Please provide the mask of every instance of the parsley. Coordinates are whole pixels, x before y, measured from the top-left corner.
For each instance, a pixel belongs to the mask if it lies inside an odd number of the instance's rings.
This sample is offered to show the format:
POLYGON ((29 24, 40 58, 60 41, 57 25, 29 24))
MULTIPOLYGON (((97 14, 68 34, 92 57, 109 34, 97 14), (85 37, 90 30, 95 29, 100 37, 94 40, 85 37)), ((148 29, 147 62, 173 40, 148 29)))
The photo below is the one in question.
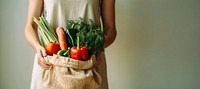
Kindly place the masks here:
POLYGON ((80 18, 76 20, 72 20, 68 21, 67 25, 67 29, 66 34, 68 35, 67 38, 69 42, 67 43, 71 43, 68 45, 77 46, 76 42, 77 40, 77 36, 81 37, 80 38, 80 46, 87 46, 88 48, 89 57, 94 54, 98 54, 97 55, 101 52, 104 51, 103 44, 104 46, 104 39, 105 41, 104 33, 103 29, 100 26, 96 25, 95 24, 91 19, 89 23, 85 23, 82 18, 80 18))

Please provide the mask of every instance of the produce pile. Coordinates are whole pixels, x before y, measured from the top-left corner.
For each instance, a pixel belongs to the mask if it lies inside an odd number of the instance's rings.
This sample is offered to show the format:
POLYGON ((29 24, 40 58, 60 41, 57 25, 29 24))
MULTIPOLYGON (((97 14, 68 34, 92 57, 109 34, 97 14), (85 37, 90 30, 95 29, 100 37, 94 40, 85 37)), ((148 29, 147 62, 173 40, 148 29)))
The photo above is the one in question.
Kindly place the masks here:
POLYGON ((52 55, 56 54, 60 56, 72 58, 76 60, 80 60, 85 61, 89 59, 94 54, 98 55, 98 54, 104 50, 103 46, 105 38, 104 37, 104 33, 101 27, 97 25, 96 26, 92 20, 91 19, 89 23, 84 23, 83 19, 81 18, 76 19, 78 20, 72 20, 68 21, 66 29, 65 29, 62 27, 58 27, 54 30, 52 29, 50 25, 44 17, 42 16, 43 17, 39 17, 39 21, 38 19, 34 17, 34 20, 36 24, 37 24, 39 29, 39 33, 41 34, 42 40, 44 44, 47 54, 52 56, 52 55))

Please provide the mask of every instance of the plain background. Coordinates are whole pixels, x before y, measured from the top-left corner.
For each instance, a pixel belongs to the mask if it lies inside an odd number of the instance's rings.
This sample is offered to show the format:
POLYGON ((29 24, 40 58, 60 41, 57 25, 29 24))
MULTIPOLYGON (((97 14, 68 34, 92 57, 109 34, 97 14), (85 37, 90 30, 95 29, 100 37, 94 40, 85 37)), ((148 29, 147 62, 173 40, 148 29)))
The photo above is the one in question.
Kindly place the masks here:
MULTIPOLYGON (((108 74, 110 89, 200 89, 200 18, 200 0, 117 0, 116 5, 116 19, 118 35, 114 44, 106 49, 106 53, 108 68, 108 74)), ((34 50, 29 46, 24 37, 24 28, 27 14, 28 0, 1 0, 0 3, 0 89, 29 89, 31 77, 34 55, 34 50)))

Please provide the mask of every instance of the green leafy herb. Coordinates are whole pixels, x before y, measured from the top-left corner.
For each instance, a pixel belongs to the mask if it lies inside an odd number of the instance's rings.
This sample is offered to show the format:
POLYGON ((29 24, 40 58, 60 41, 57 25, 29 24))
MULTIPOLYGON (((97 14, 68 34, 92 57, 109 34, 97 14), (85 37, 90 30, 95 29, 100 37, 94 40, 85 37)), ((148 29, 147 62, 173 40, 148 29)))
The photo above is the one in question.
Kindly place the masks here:
POLYGON ((90 56, 94 54, 94 53, 98 54, 102 51, 104 50, 103 46, 105 38, 104 39, 104 34, 103 29, 99 26, 94 24, 94 23, 91 19, 90 22, 88 24, 84 22, 82 18, 80 18, 76 20, 72 20, 68 21, 67 28, 67 34, 71 36, 67 37, 71 39, 69 43, 73 43, 73 46, 76 45, 76 41, 75 43, 76 39, 77 41, 76 36, 79 36, 80 38, 80 45, 82 46, 86 46, 88 47, 89 55, 90 56), (74 31, 76 31, 76 33, 71 33, 74 31))

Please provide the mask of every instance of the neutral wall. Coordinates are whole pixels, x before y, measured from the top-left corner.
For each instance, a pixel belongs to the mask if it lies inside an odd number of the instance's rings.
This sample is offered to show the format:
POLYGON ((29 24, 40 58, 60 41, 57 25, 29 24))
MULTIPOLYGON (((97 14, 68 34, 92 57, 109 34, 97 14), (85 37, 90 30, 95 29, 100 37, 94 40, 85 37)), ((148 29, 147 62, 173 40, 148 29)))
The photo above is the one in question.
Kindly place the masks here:
MULTIPOLYGON (((108 74, 110 89, 200 89, 200 40, 200 0, 117 0, 116 7, 116 19, 118 34, 116 41, 113 45, 106 49, 106 53, 108 68, 108 74)), ((27 13, 28 0, 1 0, 0 3, 0 89, 28 89, 30 82, 34 54, 34 50, 26 43, 23 32, 27 13)))
POLYGON ((118 36, 116 42, 111 47, 107 49, 108 67, 109 80, 111 89, 200 89, 200 24, 200 0, 118 0, 117 5, 117 20, 118 36))

